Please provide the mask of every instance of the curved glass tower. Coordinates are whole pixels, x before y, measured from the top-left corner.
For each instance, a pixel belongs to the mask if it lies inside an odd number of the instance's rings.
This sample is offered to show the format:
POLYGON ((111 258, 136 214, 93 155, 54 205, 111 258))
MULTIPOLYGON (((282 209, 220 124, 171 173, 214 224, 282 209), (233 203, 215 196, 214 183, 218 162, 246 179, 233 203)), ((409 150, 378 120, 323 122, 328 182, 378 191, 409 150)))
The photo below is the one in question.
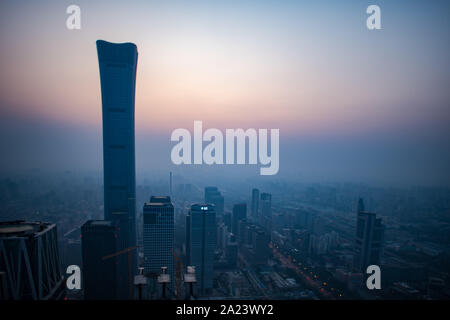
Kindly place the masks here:
MULTIPOLYGON (((102 104, 103 134, 103 162, 104 184, 104 211, 105 219, 117 223, 117 251, 136 246, 135 203, 136 194, 135 189, 135 92, 136 72, 138 56, 136 44, 124 43, 118 44, 97 40, 97 48, 100 73, 102 104)), ((117 255, 117 288, 118 298, 125 299, 132 295, 133 286, 129 278, 130 273, 133 278, 136 260, 135 254, 136 250, 131 251, 133 256, 130 260, 127 253, 117 255)))

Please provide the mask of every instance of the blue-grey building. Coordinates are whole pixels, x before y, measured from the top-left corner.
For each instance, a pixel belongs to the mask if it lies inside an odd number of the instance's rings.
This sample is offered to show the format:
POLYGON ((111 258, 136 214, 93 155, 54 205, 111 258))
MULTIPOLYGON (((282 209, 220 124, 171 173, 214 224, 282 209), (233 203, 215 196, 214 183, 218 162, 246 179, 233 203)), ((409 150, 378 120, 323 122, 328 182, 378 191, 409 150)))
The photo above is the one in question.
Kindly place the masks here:
POLYGON ((190 256, 188 260, 190 265, 195 266, 197 283, 197 288, 200 295, 206 295, 213 287, 213 274, 214 252, 216 245, 216 214, 214 205, 206 204, 193 204, 187 217, 187 237, 189 240, 188 247, 190 256))
POLYGON ((170 276, 171 284, 170 286, 173 290, 175 281, 174 274, 174 260, 173 256, 174 242, 174 207, 169 196, 152 196, 149 202, 145 203, 143 209, 143 234, 144 256, 144 269, 145 273, 161 274, 161 267, 167 267, 167 272, 170 276))
POLYGON ((261 225, 270 231, 272 227, 272 195, 268 193, 261 193, 260 196, 260 207, 261 209, 259 223, 261 225))
POLYGON ((258 189, 254 188, 253 190, 252 188, 252 194, 251 213, 251 218, 256 222, 258 221, 259 207, 259 201, 260 193, 258 189))
POLYGON ((232 231, 237 237, 239 234, 239 229, 238 231, 239 221, 244 220, 247 218, 247 207, 246 203, 241 203, 239 204, 235 204, 233 207, 232 226, 231 232, 232 231))
POLYGON ((381 262, 384 245, 384 240, 385 228, 381 218, 377 218, 375 213, 365 211, 364 203, 362 199, 359 199, 357 211, 357 219, 355 243, 354 268, 356 271, 365 272, 369 265, 376 265, 380 266, 381 262))
MULTIPOLYGON (((98 40, 97 48, 99 63, 101 86, 103 127, 103 163, 104 185, 104 212, 105 220, 114 222, 120 229, 117 241, 119 251, 136 245, 135 204, 136 199, 135 184, 135 92, 136 72, 138 56, 136 45, 129 43, 116 44, 98 40)), ((118 298, 125 299, 130 297, 130 290, 133 290, 132 285, 127 277, 123 277, 117 285, 118 298)), ((129 274, 129 266, 127 254, 119 256, 117 268, 119 274, 129 274)), ((136 264, 136 254, 134 249, 131 266, 133 275, 135 274, 136 264)))

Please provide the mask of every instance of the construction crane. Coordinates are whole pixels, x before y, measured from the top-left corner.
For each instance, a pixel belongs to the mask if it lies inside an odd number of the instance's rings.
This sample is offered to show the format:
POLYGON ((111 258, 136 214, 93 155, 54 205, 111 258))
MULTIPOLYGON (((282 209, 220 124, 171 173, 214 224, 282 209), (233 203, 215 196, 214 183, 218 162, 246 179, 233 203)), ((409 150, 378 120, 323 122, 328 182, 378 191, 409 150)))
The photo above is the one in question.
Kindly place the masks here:
POLYGON ((183 264, 179 256, 175 254, 175 253, 171 248, 171 251, 172 255, 177 262, 176 271, 176 283, 175 281, 176 287, 176 296, 177 300, 179 300, 181 295, 181 291, 182 277, 183 264))
POLYGON ((123 254, 128 253, 128 257, 129 285, 129 289, 130 299, 133 300, 133 292, 132 288, 133 284, 132 277, 132 251, 138 248, 140 246, 134 246, 132 247, 126 248, 115 253, 102 257, 102 260, 106 260, 123 254))

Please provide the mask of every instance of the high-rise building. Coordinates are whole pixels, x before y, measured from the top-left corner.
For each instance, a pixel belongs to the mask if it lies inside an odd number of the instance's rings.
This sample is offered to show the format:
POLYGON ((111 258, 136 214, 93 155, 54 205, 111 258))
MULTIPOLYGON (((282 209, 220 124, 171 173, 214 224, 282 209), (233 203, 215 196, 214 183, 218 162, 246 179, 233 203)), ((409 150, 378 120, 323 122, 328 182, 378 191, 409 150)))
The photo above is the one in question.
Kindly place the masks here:
POLYGON ((364 202, 362 198, 359 198, 358 200, 357 209, 357 213, 364 212, 365 212, 365 207, 364 202))
MULTIPOLYGON (((105 220, 111 221, 118 225, 121 231, 118 235, 117 250, 122 250, 136 245, 135 205, 136 200, 135 183, 135 88, 138 55, 136 45, 129 43, 116 44, 98 40, 97 45, 101 85, 103 129, 103 163, 104 185, 104 212, 105 220)), ((117 285, 118 298, 123 299, 129 298, 129 288, 128 277, 117 285)), ((127 255, 121 255, 118 259, 117 269, 119 274, 128 274, 129 265, 127 255)), ((136 267, 136 256, 133 250, 131 268, 134 275, 136 267)))
POLYGON ((217 187, 205 187, 205 203, 208 204, 214 204, 215 206, 215 211, 217 215, 218 216, 222 216, 224 213, 224 198, 221 194, 217 187))
POLYGON ((252 196, 251 213, 251 217, 255 222, 258 221, 259 207, 259 203, 260 193, 258 189, 252 189, 252 196))
POLYGON ((170 275, 170 287, 174 288, 175 279, 173 255, 174 245, 174 208, 169 196, 152 196, 149 202, 145 203, 143 209, 143 217, 144 221, 143 226, 144 265, 144 272, 149 273, 160 274, 162 267, 167 267, 166 273, 170 275))
POLYGON ((191 257, 191 238, 190 240, 191 234, 191 218, 190 213, 189 211, 186 215, 186 222, 185 220, 186 230, 185 234, 186 238, 186 257, 185 262, 187 266, 191 265, 190 261, 191 257))
POLYGON ((238 231, 239 221, 242 220, 246 219, 247 215, 247 206, 244 202, 239 204, 235 204, 233 207, 232 225, 232 229, 231 231, 236 235, 238 235, 238 231))
POLYGON ((238 246, 237 239, 235 235, 231 233, 229 233, 229 235, 226 247, 225 253, 227 262, 230 267, 234 268, 237 266, 238 256, 238 246))
POLYGON ((226 226, 229 232, 230 230, 231 232, 232 224, 232 214, 229 212, 225 212, 223 216, 222 215, 222 220, 226 226))
POLYGON ((269 230, 271 230, 272 224, 272 198, 271 194, 267 193, 261 193, 260 202, 261 212, 259 222, 262 226, 269 230))
POLYGON ((226 236, 228 232, 226 225, 222 222, 220 222, 217 227, 217 247, 221 249, 225 250, 226 246, 226 236))
POLYGON ((247 224, 247 228, 246 232, 247 236, 246 244, 249 245, 253 245, 253 234, 258 227, 257 225, 253 224, 247 224))
POLYGON ((122 280, 117 278, 121 277, 128 280, 128 274, 118 274, 116 263, 120 256, 107 259, 103 259, 106 257, 117 252, 117 241, 120 227, 112 222, 103 220, 89 220, 81 227, 82 243, 83 278, 84 298, 87 300, 109 300, 118 298, 117 285, 122 280))
POLYGON ((187 227, 190 228, 186 231, 189 242, 187 245, 189 248, 189 264, 195 266, 198 292, 202 295, 207 294, 213 286, 213 274, 214 252, 216 245, 216 215, 214 206, 209 204, 193 204, 187 217, 187 227))
POLYGON ((264 216, 271 216, 272 212, 271 210, 272 202, 272 198, 271 194, 267 193, 261 193, 261 215, 264 216))
POLYGON ((249 224, 247 219, 240 219, 238 223, 238 231, 236 235, 236 238, 240 246, 246 245, 248 241, 247 242, 248 236, 248 226, 249 224))
POLYGON ((269 257, 270 250, 269 246, 270 240, 270 235, 262 228, 256 228, 252 234, 253 238, 253 251, 254 255, 251 263, 258 264, 265 264, 269 257))
POLYGON ((2 289, 1 298, 7 300, 47 300, 60 299, 64 298, 65 286, 64 277, 61 270, 58 248, 57 233, 56 225, 48 223, 39 222, 9 221, 11 222, 0 222, 0 270, 4 276, 2 276, 2 289))
POLYGON ((384 232, 385 228, 381 218, 376 218, 376 214, 374 213, 364 211, 364 204, 362 199, 359 199, 358 205, 356 234, 355 245, 354 269, 360 272, 365 272, 367 267, 370 265, 380 265, 384 242, 384 232))
POLYGON ((240 228, 242 232, 240 232, 242 239, 243 240, 239 239, 239 243, 240 249, 247 262, 253 265, 262 265, 266 264, 270 254, 269 244, 271 240, 270 234, 263 228, 259 226, 254 224, 250 224, 242 220, 240 224, 240 228))

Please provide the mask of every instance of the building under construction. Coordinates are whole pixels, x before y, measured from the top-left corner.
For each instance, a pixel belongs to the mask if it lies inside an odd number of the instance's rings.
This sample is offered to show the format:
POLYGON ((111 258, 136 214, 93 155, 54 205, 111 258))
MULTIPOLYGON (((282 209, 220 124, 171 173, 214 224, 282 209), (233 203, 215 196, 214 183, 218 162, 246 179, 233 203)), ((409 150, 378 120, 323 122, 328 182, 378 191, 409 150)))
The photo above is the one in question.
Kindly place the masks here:
POLYGON ((65 294, 65 288, 64 277, 61 270, 59 253, 58 253, 57 230, 55 224, 39 222, 13 221, 8 222, 0 222, 0 299, 7 300, 37 300, 60 299, 64 298, 65 294))

